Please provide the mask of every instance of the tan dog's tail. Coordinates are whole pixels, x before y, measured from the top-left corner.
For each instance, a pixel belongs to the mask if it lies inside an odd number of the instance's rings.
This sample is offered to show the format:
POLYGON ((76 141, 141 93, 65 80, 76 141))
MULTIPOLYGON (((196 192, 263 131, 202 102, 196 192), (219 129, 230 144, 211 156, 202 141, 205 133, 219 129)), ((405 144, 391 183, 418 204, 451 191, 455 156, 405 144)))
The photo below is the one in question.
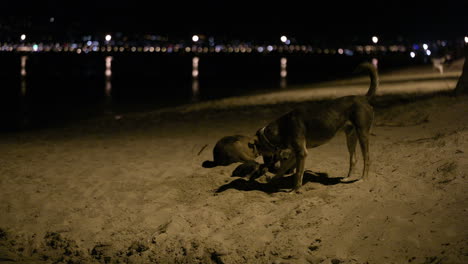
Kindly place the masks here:
POLYGON ((376 91, 379 84, 379 78, 377 68, 372 64, 368 62, 363 63, 359 64, 355 71, 355 72, 359 72, 366 71, 368 72, 370 79, 370 86, 368 92, 367 91, 366 96, 369 100, 372 99, 375 95, 376 91))
POLYGON ((207 168, 212 168, 218 166, 218 165, 215 161, 211 161, 207 160, 202 163, 202 167, 207 168))

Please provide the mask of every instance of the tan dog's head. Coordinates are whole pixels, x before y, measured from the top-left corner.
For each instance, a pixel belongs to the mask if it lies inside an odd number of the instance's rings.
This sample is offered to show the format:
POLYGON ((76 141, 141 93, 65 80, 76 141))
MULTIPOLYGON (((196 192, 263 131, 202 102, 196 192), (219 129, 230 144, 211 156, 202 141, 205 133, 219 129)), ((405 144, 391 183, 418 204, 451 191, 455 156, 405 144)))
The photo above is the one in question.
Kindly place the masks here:
POLYGON ((270 156, 275 155, 277 151, 277 149, 273 147, 266 141, 265 136, 261 134, 261 129, 256 132, 255 136, 252 137, 250 143, 249 141, 249 146, 251 145, 255 146, 256 149, 259 155, 266 156, 264 155, 270 156))

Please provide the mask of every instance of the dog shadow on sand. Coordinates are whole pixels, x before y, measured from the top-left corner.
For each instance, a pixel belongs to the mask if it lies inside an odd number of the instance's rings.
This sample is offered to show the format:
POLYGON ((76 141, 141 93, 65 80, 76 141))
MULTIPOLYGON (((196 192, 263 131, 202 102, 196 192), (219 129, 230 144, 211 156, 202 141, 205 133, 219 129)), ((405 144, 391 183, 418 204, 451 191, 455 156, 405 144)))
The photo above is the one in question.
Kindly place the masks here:
MULTIPOLYGON (((293 186, 293 175, 289 175, 291 176, 286 176, 269 183, 262 183, 254 180, 250 181, 242 178, 239 178, 219 187, 215 192, 220 193, 230 189, 236 189, 240 191, 261 191, 269 194, 278 192, 282 192, 286 189, 291 189, 293 186)), ((315 172, 309 170, 304 172, 303 181, 303 185, 309 182, 319 183, 323 185, 350 184, 356 181, 342 182, 343 177, 338 177, 330 178, 327 173, 315 172)))

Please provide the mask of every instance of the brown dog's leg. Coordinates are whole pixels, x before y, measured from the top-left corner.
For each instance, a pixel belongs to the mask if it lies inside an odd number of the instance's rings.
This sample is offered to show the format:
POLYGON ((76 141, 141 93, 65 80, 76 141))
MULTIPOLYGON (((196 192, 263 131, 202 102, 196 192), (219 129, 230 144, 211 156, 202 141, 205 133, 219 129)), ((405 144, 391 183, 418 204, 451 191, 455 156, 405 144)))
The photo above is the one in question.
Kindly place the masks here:
POLYGON ((347 140, 347 146, 349 154, 349 171, 347 177, 348 178, 350 178, 354 170, 357 160, 355 155, 355 151, 357 140, 358 140, 354 126, 350 125, 349 125, 345 127, 345 131, 347 140))

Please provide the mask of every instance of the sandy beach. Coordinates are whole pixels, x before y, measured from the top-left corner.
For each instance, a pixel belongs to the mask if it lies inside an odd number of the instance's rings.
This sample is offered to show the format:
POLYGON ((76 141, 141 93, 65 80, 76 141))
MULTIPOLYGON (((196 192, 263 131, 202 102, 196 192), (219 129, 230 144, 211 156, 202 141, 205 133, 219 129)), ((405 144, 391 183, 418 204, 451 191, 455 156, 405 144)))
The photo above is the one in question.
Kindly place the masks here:
MULTIPOLYGON (((224 136, 238 134, 251 135, 277 117, 299 105, 350 94, 364 94, 369 85, 367 77, 329 82, 314 86, 283 90, 274 93, 235 97, 142 113, 132 113, 116 118, 117 113, 57 127, 0 135, 0 262, 9 263, 331 263, 380 263, 457 264, 468 263, 468 96, 453 97, 445 94, 415 97, 414 94, 449 91, 455 87, 463 61, 458 61, 441 75, 430 66, 416 67, 382 74, 376 106, 376 118, 370 142, 371 165, 369 179, 348 184, 340 183, 339 178, 346 175, 348 168, 348 154, 344 135, 342 131, 329 143, 310 150, 306 162, 306 172, 302 194, 291 194, 278 191, 278 187, 292 186, 292 177, 285 177, 276 185, 269 184, 263 176, 253 183, 230 175, 238 164, 208 169, 201 167, 202 162, 212 158, 212 150, 217 140, 224 136)), ((356 172, 361 171, 362 161, 359 152, 356 172)))

